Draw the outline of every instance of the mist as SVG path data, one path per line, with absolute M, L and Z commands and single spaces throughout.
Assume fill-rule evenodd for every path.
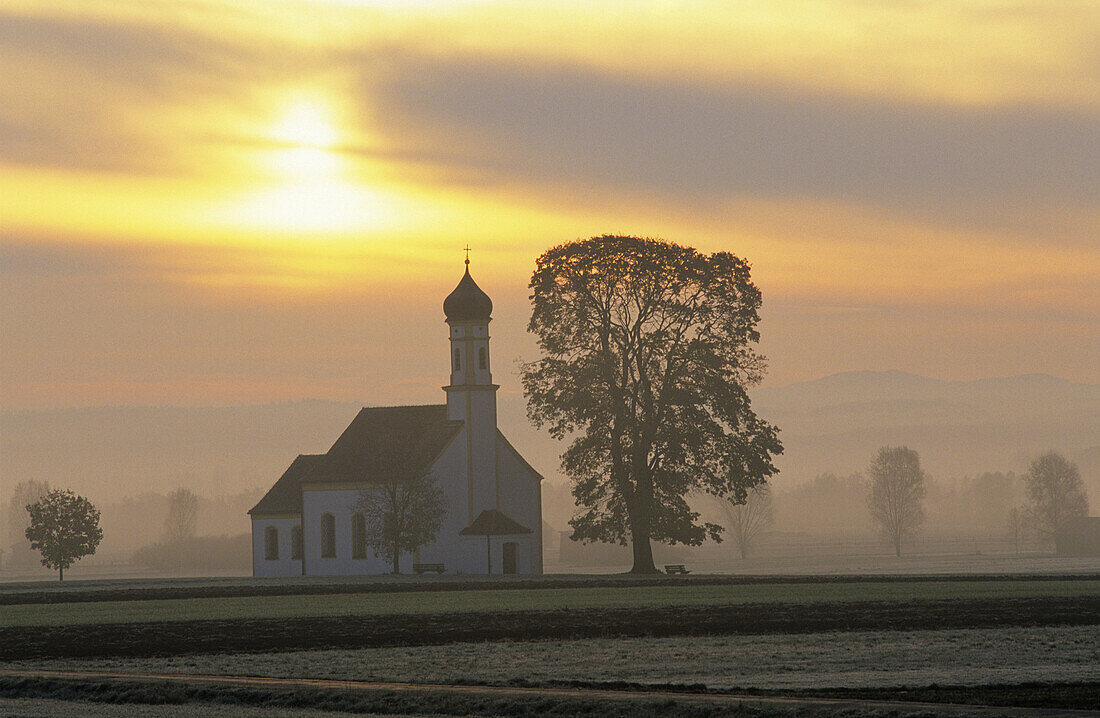
M 1009 537 L 1009 511 L 1024 504 L 1020 478 L 1031 458 L 1054 448 L 1079 466 L 1092 506 L 1100 500 L 1100 387 L 1035 375 L 966 382 L 945 382 L 898 372 L 855 372 L 753 392 L 753 402 L 762 417 L 779 425 L 785 450 L 776 462 L 780 472 L 770 480 L 775 519 L 754 542 L 743 562 L 731 540 L 696 548 L 658 547 L 658 561 L 702 560 L 715 571 L 851 571 L 884 569 L 866 559 L 890 552 L 871 520 L 866 503 L 866 468 L 879 446 L 908 445 L 918 453 L 927 475 L 926 521 L 910 542 L 912 555 L 971 557 L 1016 554 L 1038 555 L 1050 549 L 1026 535 L 1020 543 Z M 298 454 L 325 452 L 361 405 L 317 400 L 241 407 L 106 407 L 45 411 L 11 411 L 0 414 L 0 501 L 4 557 L 0 575 L 8 581 L 39 569 L 8 509 L 19 483 L 33 480 L 85 494 L 101 510 L 104 539 L 98 551 L 73 570 L 120 570 L 172 574 L 204 571 L 250 573 L 248 511 Z M 562 545 L 574 509 L 567 479 L 558 471 L 558 456 L 565 448 L 528 424 L 521 395 L 500 395 L 500 427 L 543 476 L 544 551 L 548 570 L 612 570 L 630 563 L 625 547 Z M 209 543 L 182 553 L 211 560 L 150 558 L 149 550 L 163 541 L 169 492 L 186 487 L 200 498 L 195 535 Z M 703 501 L 698 508 L 710 520 L 725 523 L 720 511 Z M 162 568 L 134 564 L 139 550 L 145 558 Z

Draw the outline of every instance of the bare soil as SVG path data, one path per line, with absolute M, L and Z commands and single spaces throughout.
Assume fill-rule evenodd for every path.
M 424 645 L 479 641 L 786 633 L 870 630 L 905 630 L 1018 626 L 1100 625 L 1100 596 L 1081 596 L 820 603 L 775 603 L 634 608 L 601 608 L 442 614 L 215 620 L 44 627 L 19 627 L 0 629 L 0 660 L 125 656 L 129 657 Z

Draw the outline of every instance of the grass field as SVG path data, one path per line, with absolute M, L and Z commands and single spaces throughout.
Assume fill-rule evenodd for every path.
M 977 599 L 1100 596 L 1100 580 L 1013 580 L 911 581 L 796 583 L 764 583 L 740 585 L 717 585 L 603 586 L 590 588 L 444 591 L 389 593 L 233 597 L 11 605 L 0 608 L 0 627 L 52 626 L 206 620 L 426 614 L 603 608 L 727 605 L 746 603 L 812 603 L 862 601 L 902 601 L 936 599 Z
M 502 685 L 517 681 L 538 684 L 583 680 L 598 683 L 624 682 L 642 684 L 702 684 L 711 689 L 806 689 L 824 686 L 853 688 L 918 687 L 932 684 L 961 686 L 1039 682 L 1100 682 L 1100 626 L 1061 626 L 1055 627 L 942 630 L 938 631 L 868 631 L 773 635 L 597 639 L 553 641 L 463 643 L 431 646 L 285 652 L 268 654 L 200 655 L 138 659 L 110 659 L 10 661 L 8 667 L 59 670 L 104 670 L 130 673 L 159 672 L 431 683 L 482 683 Z

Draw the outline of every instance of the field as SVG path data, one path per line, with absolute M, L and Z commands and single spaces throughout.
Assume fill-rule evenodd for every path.
M 459 643 L 346 650 L 299 651 L 259 654 L 206 654 L 137 659 L 132 658 L 13 661 L 7 666 L 59 670 L 106 670 L 133 673 L 156 672 L 453 684 L 558 684 L 581 681 L 594 684 L 622 682 L 645 685 L 704 685 L 715 690 L 766 689 L 810 689 L 822 686 L 850 688 L 884 688 L 901 686 L 1010 684 L 1030 681 L 1100 682 L 1100 626 L 1061 626 L 1055 627 L 750 635 Z
M 125 674 L 177 674 L 404 682 L 424 684 L 548 687 L 760 693 L 818 699 L 825 695 L 878 700 L 890 698 L 1100 708 L 1100 577 L 1088 576 L 894 577 L 756 579 L 724 577 L 637 579 L 617 577 L 550 578 L 512 583 L 475 581 L 259 582 L 160 582 L 154 585 L 24 586 L 0 588 L 0 656 L 8 670 L 116 671 Z M 391 710 L 416 714 L 523 715 L 537 704 L 558 714 L 680 715 L 660 701 L 640 712 L 605 696 L 589 706 L 582 697 L 443 697 L 422 702 L 402 699 Z M 178 699 L 211 703 L 214 716 L 222 700 L 295 710 L 312 705 L 338 710 L 378 712 L 387 702 L 369 690 L 343 707 L 325 691 L 195 688 Z M 140 685 L 123 690 L 73 677 L 34 680 L 0 679 L 0 698 L 56 697 L 55 693 L 101 702 L 147 702 L 152 694 Z M 738 713 L 728 706 L 698 715 L 828 714 L 824 708 Z
M 582 609 L 730 605 L 748 603 L 812 603 L 866 601 L 893 601 L 1100 596 L 1100 580 L 1033 580 L 885 581 L 722 584 L 678 583 L 673 578 L 654 585 L 622 586 L 611 583 L 569 588 L 486 589 L 318 594 L 278 596 L 242 596 L 172 599 L 85 601 L 7 605 L 0 614 L 0 627 L 218 620 L 463 613 L 491 613 L 517 611 L 556 611 Z

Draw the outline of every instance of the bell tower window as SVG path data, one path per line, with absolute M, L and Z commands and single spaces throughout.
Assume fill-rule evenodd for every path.
M 478 365 L 480 370 L 487 370 L 487 349 L 483 347 L 479 348 L 478 355 Z
M 456 348 L 454 351 L 453 371 L 462 371 L 461 362 L 461 350 Z

